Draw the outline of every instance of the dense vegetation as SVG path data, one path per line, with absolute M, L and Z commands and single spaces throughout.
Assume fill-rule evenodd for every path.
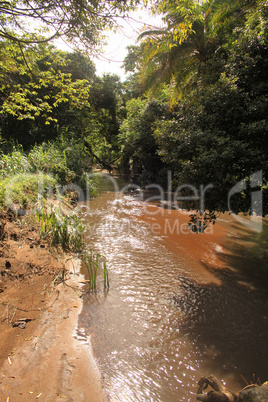
M 225 211 L 228 207 L 228 193 L 232 187 L 245 178 L 246 183 L 254 172 L 262 171 L 263 183 L 258 182 L 256 187 L 261 186 L 264 198 L 263 213 L 267 213 L 266 185 L 267 175 L 267 155 L 268 147 L 267 130 L 268 82 L 267 3 L 260 1 L 214 1 L 197 2 L 193 1 L 161 2 L 159 8 L 165 15 L 166 27 L 158 30 L 147 31 L 139 35 L 142 41 L 141 45 L 129 49 L 129 54 L 125 61 L 125 67 L 133 72 L 132 80 L 140 79 L 147 91 L 138 98 L 127 103 L 129 110 L 127 119 L 121 127 L 121 134 L 135 150 L 133 163 L 140 166 L 146 157 L 148 138 L 152 140 L 150 149 L 154 148 L 165 169 L 170 169 L 173 173 L 173 183 L 174 187 L 187 183 L 199 189 L 201 185 L 214 185 L 207 191 L 205 207 L 211 210 Z M 237 212 L 251 210 L 249 191 L 244 189 L 243 193 L 232 199 L 232 209 Z M 151 129 L 145 128 L 143 120 L 154 103 L 154 117 L 145 120 L 150 124 Z M 143 98 L 143 106 L 133 119 L 132 108 Z
M 7 176 L 32 172 L 53 173 L 57 183 L 72 182 L 81 183 L 81 177 L 95 163 L 109 169 L 116 165 L 136 183 L 144 185 L 155 182 L 167 185 L 167 170 L 172 171 L 172 184 L 174 188 L 186 183 L 196 187 L 212 185 L 206 194 L 206 208 L 212 211 L 228 209 L 228 194 L 232 187 L 242 180 L 249 185 L 255 172 L 261 171 L 262 181 L 254 182 L 254 190 L 261 189 L 264 198 L 263 214 L 267 214 L 267 161 L 268 142 L 267 138 L 268 82 L 268 7 L 266 1 L 240 0 L 234 1 L 210 0 L 199 2 L 192 0 L 161 0 L 152 2 L 153 11 L 163 15 L 164 28 L 144 31 L 137 46 L 130 46 L 124 65 L 130 77 L 122 84 L 117 76 L 109 75 L 97 77 L 88 50 L 69 53 L 58 50 L 48 41 L 55 32 L 45 38 L 15 29 L 7 12 L 2 20 L 0 59 L 1 168 L 3 189 Z M 113 24 L 116 13 L 125 12 L 136 2 L 96 2 L 96 13 L 91 21 L 92 4 L 83 9 L 76 32 L 65 22 L 57 34 L 75 42 L 79 40 L 94 48 L 106 22 Z M 232 198 L 232 209 L 237 212 L 255 208 L 250 201 L 250 185 L 242 187 L 243 193 Z M 70 17 L 77 18 L 75 2 L 70 2 Z M 59 6 L 63 14 L 67 5 L 63 1 Z M 15 25 L 19 24 L 14 5 Z M 50 24 L 45 15 L 42 22 Z M 0 7 L 7 7 L 7 2 Z

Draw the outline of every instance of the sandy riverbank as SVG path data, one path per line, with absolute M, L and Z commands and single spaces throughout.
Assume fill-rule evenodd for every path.
M 105 393 L 102 387 L 101 377 L 89 347 L 74 338 L 78 315 L 82 307 L 80 283 L 82 279 L 80 275 L 74 274 L 72 265 L 66 281 L 61 282 L 60 278 L 66 265 L 63 261 L 63 256 L 52 255 L 48 247 L 34 230 L 28 226 L 24 228 L 22 225 L 6 220 L 4 234 L 1 240 L 0 280 L 0 401 L 28 401 L 37 399 L 47 401 L 106 401 Z M 22 322 L 22 326 L 16 326 Z

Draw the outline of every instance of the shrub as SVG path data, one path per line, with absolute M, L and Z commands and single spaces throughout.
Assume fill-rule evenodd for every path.
M 29 170 L 29 163 L 27 157 L 22 151 L 22 150 L 17 149 L 14 147 L 11 153 L 7 154 L 1 154 L 0 159 L 0 174 L 3 178 L 20 173 L 28 172 Z
M 68 183 L 72 182 L 75 178 L 75 173 L 68 168 L 67 164 L 67 160 L 65 152 L 61 150 L 53 143 L 42 143 L 44 144 L 34 146 L 28 155 L 28 162 L 30 166 L 30 170 L 33 172 L 41 172 L 53 174 L 58 182 L 62 184 Z
M 48 192 L 49 187 L 53 188 L 56 186 L 57 182 L 55 178 L 48 174 L 40 173 L 36 174 L 26 173 L 21 173 L 16 175 L 8 177 L 1 181 L 0 182 L 0 204 L 2 208 L 6 207 L 10 205 L 25 209 L 35 204 L 38 200 L 38 193 Z

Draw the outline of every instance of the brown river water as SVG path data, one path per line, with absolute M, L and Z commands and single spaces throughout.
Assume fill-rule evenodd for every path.
M 261 233 L 252 233 L 233 218 L 224 214 L 203 234 L 193 234 L 187 228 L 189 214 L 183 211 L 164 208 L 154 203 L 145 202 L 132 195 L 126 195 L 113 191 L 104 191 L 98 198 L 85 202 L 81 207 L 83 220 L 90 225 L 87 231 L 87 247 L 105 256 L 109 272 L 110 290 L 104 293 L 100 275 L 97 293 L 84 297 L 84 306 L 78 322 L 78 338 L 87 343 L 89 337 L 93 351 L 104 380 L 104 384 L 109 400 L 115 402 L 142 401 L 194 401 L 198 380 L 205 375 L 214 374 L 229 388 L 235 392 L 254 380 L 268 381 L 268 353 L 267 349 L 268 319 L 268 298 L 267 287 L 268 255 L 267 250 L 268 232 L 266 223 Z

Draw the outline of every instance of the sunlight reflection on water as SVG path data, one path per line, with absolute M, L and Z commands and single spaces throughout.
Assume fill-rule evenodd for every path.
M 219 328 L 213 328 L 213 321 L 207 323 L 206 306 L 213 305 L 221 279 L 211 284 L 207 278 L 213 278 L 200 262 L 206 252 L 211 264 L 217 261 L 217 253 L 222 254 L 223 248 L 216 242 L 218 237 L 204 238 L 194 236 L 177 240 L 174 249 L 170 240 L 151 232 L 146 224 L 143 212 L 143 203 L 128 196 L 119 195 L 119 199 L 115 199 L 114 193 L 106 192 L 98 199 L 91 201 L 90 208 L 85 208 L 84 220 L 90 222 L 87 239 L 88 247 L 107 257 L 110 281 L 110 291 L 106 294 L 100 292 L 87 298 L 79 320 L 80 336 L 86 338 L 90 333 L 95 355 L 104 376 L 105 384 L 110 400 L 115 402 L 138 401 L 194 401 L 197 381 L 204 375 L 213 373 L 221 379 L 227 379 L 227 385 L 235 391 L 241 388 L 240 373 L 236 367 L 236 361 L 230 361 L 219 348 L 221 344 L 217 342 Z M 233 306 L 228 304 L 228 298 L 222 297 L 221 302 L 226 304 L 218 314 Z M 191 246 L 195 253 L 193 258 L 191 251 L 188 256 L 186 244 Z M 232 288 L 227 287 L 225 293 L 233 297 Z M 200 248 L 200 258 L 197 265 L 198 248 Z M 208 344 L 203 339 L 200 334 L 207 336 Z

